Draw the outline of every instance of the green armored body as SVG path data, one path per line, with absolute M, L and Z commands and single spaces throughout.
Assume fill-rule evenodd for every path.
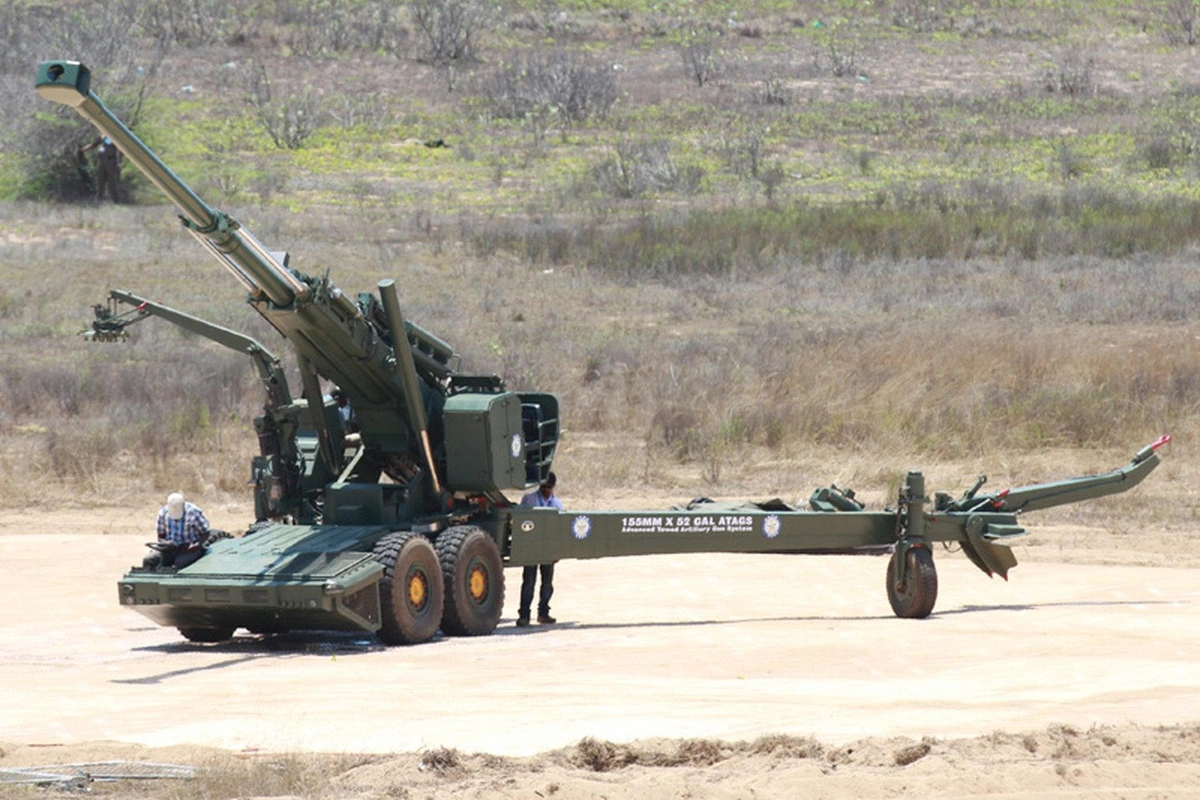
M 213 543 L 205 557 L 183 569 L 133 569 L 118 581 L 119 602 L 195 641 L 221 641 L 240 628 L 262 633 L 298 629 L 375 631 L 388 644 L 424 642 L 435 635 L 485 635 L 495 629 L 504 606 L 504 568 L 564 559 L 681 552 L 833 552 L 890 549 L 886 593 L 896 616 L 919 618 L 931 614 L 938 593 L 931 543 L 956 541 L 980 570 L 1004 576 L 1017 563 L 1004 543 L 1024 533 L 1020 513 L 1128 490 L 1155 468 L 1163 438 L 1111 473 L 981 495 L 982 480 L 957 500 L 938 493 L 930 504 L 921 472 L 909 472 L 893 509 L 867 512 L 850 494 L 832 487 L 815 492 L 806 509 L 778 502 L 724 505 L 703 501 L 664 511 L 564 511 L 519 507 L 506 495 L 540 484 L 550 473 L 559 436 L 559 404 L 550 392 L 510 392 L 496 375 L 461 375 L 452 346 L 404 317 L 393 280 L 351 299 L 325 277 L 312 277 L 293 267 L 288 253 L 270 251 L 233 218 L 206 205 L 91 93 L 89 69 L 77 62 L 51 61 L 40 65 L 35 88 L 44 98 L 70 106 L 112 141 L 176 206 L 185 229 L 248 291 L 247 302 L 291 343 L 303 386 L 300 398 L 293 397 L 277 358 L 248 337 L 125 292 L 112 293 L 112 308 L 99 307 L 91 338 L 122 339 L 127 324 L 155 315 L 252 356 L 265 386 L 264 413 L 254 421 L 260 449 L 252 464 L 256 519 L 244 535 Z M 321 379 L 339 385 L 355 412 L 353 431 L 347 427 L 334 402 L 322 400 Z M 120 315 L 119 302 L 136 310 Z

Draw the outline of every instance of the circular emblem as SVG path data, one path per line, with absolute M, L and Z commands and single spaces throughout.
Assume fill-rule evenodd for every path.
M 574 537 L 580 540 L 585 539 L 589 536 L 592 526 L 590 518 L 586 516 L 577 516 L 572 523 L 572 532 Z
M 510 453 L 513 458 L 520 458 L 523 447 L 521 434 L 516 433 L 512 435 L 510 442 Z
M 774 538 L 778 536 L 781 530 L 781 520 L 779 516 L 775 515 L 769 515 L 764 518 L 762 527 L 763 535 L 768 538 Z
M 521 530 L 526 533 L 531 532 L 535 527 L 535 523 L 531 520 L 524 520 L 521 525 Z

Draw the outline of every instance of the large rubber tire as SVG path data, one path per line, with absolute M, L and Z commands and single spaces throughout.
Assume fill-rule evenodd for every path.
M 179 627 L 178 632 L 189 641 L 199 643 L 216 643 L 231 639 L 236 629 L 232 626 L 221 626 L 219 627 Z
M 380 584 L 381 618 L 380 640 L 389 645 L 414 644 L 428 641 L 436 634 L 443 612 L 444 602 L 442 574 L 437 553 L 431 543 L 421 535 L 410 532 L 399 532 L 386 535 L 377 542 L 373 555 L 385 568 Z
M 906 552 L 906 575 L 902 581 L 899 576 L 900 566 L 899 553 L 894 553 L 889 561 L 887 573 L 887 592 L 889 601 L 896 616 L 902 618 L 922 619 L 930 615 L 936 602 L 938 588 L 936 570 L 931 552 L 926 547 L 911 547 Z
M 438 537 L 437 548 L 445 584 L 445 606 L 441 623 L 443 632 L 448 635 L 482 636 L 492 633 L 498 625 L 504 606 L 504 577 L 502 559 L 495 541 L 482 529 L 472 526 L 455 526 L 446 530 Z

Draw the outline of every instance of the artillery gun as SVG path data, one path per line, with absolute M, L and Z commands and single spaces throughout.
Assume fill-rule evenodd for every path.
M 984 573 L 1005 577 L 1016 562 L 1007 543 L 1026 532 L 1018 517 L 1025 512 L 1127 491 L 1158 466 L 1163 437 L 1111 472 L 982 495 L 983 478 L 958 499 L 937 492 L 930 507 L 922 472 L 907 472 L 894 508 L 869 512 L 848 492 L 831 487 L 814 492 L 806 509 L 777 501 L 731 504 L 700 500 L 665 511 L 564 511 L 516 506 L 504 493 L 541 484 L 550 472 L 559 436 L 559 402 L 550 392 L 510 392 L 496 375 L 461 375 L 452 346 L 404 317 L 392 279 L 352 300 L 328 280 L 294 270 L 288 254 L 269 251 L 233 218 L 206 205 L 90 91 L 90 70 L 75 61 L 49 61 L 40 65 L 35 88 L 45 98 L 72 107 L 120 149 L 175 205 L 185 228 L 248 292 L 247 302 L 292 344 L 304 392 L 293 399 L 277 358 L 249 337 L 124 292 L 113 292 L 110 307 L 99 306 L 90 338 L 121 339 L 128 324 L 155 314 L 253 357 L 267 392 L 263 415 L 254 421 L 260 448 L 252 466 L 257 519 L 244 536 L 215 542 L 202 559 L 184 568 L 131 569 L 118 583 L 119 602 L 195 641 L 221 641 L 242 627 L 256 633 L 298 629 L 375 631 L 386 644 L 419 643 L 437 635 L 483 635 L 495 630 L 503 608 L 505 566 L 523 566 L 563 559 L 689 552 L 817 553 L 888 550 L 887 596 L 896 616 L 921 619 L 931 613 L 938 595 L 932 543 L 956 543 Z M 321 378 L 344 389 L 357 414 L 358 432 L 348 436 L 333 405 L 323 400 Z M 118 302 L 134 306 L 132 313 L 117 313 Z

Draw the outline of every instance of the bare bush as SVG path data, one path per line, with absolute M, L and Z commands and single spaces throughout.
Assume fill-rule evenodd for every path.
M 664 446 L 680 458 L 690 458 L 696 454 L 698 445 L 698 433 L 701 423 L 696 411 L 688 405 L 673 403 L 665 403 L 658 408 L 650 421 L 648 438 L 652 444 Z
M 310 57 L 317 57 L 354 51 L 369 51 L 398 52 L 407 40 L 408 31 L 396 20 L 396 4 L 384 0 L 286 0 L 276 4 L 276 18 L 285 28 L 284 38 L 296 53 Z
M 906 766 L 915 762 L 926 756 L 931 752 L 934 741 L 930 737 L 925 737 L 919 742 L 898 748 L 893 754 L 894 763 L 898 766 Z
M 757 177 L 758 183 L 762 188 L 765 196 L 770 203 L 774 201 L 778 190 L 789 177 L 782 165 L 773 160 L 765 169 L 761 169 Z
M 618 89 L 615 71 L 609 65 L 558 49 L 547 53 L 535 51 L 496 70 L 485 82 L 483 93 L 492 112 L 499 118 L 533 120 L 542 131 L 551 115 L 557 118 L 565 133 L 574 124 L 591 118 L 604 119 L 616 101 Z
M 1058 173 L 1064 181 L 1071 180 L 1081 177 L 1087 170 L 1089 166 L 1089 160 L 1065 137 L 1061 137 L 1053 142 L 1053 154 Z
M 339 786 L 337 778 L 361 765 L 371 763 L 375 757 L 345 754 L 319 755 L 293 753 L 263 754 L 248 758 L 218 751 L 204 759 L 195 777 L 186 788 L 173 788 L 169 794 L 174 797 L 327 797 L 346 793 Z
M 611 156 L 594 165 L 592 171 L 594 181 L 598 188 L 606 194 L 625 199 L 637 197 L 649 191 L 693 193 L 699 189 L 704 176 L 703 167 L 681 164 L 674 156 L 669 142 L 658 141 L 626 142 L 616 145 Z
M 251 65 L 246 81 L 246 101 L 253 109 L 257 120 L 278 149 L 298 150 L 324 123 L 324 104 L 322 98 L 309 86 L 297 93 L 289 93 L 280 98 L 275 97 L 269 77 L 264 66 L 256 62 Z
M 595 772 L 605 772 L 624 767 L 637 762 L 637 754 L 630 747 L 590 737 L 585 737 L 576 746 L 576 752 L 572 760 L 581 766 Z
M 410 7 L 414 22 L 424 38 L 424 60 L 435 65 L 445 65 L 451 62 L 475 61 L 476 40 L 493 22 L 495 14 L 494 7 L 480 0 L 412 0 Z
M 639 754 L 638 763 L 658 767 L 699 766 L 710 766 L 727 759 L 734 752 L 741 748 L 737 745 L 731 745 L 718 740 L 708 739 L 685 739 L 677 741 L 673 751 L 657 752 L 648 748 Z
M 153 0 L 145 4 L 145 25 L 150 34 L 186 46 L 201 46 L 222 43 L 240 43 L 256 36 L 264 16 L 255 12 L 253 0 Z
M 202 140 L 203 153 L 200 159 L 205 166 L 201 186 L 206 189 L 214 189 L 226 200 L 233 199 L 246 190 L 253 174 L 253 169 L 246 166 L 240 157 L 240 153 L 249 148 L 240 127 L 224 119 L 217 130 Z
M 949 29 L 953 24 L 954 14 L 962 5 L 962 0 L 890 0 L 889 7 L 892 23 L 898 27 L 925 33 Z
M 463 760 L 457 749 L 444 747 L 437 747 L 422 753 L 419 763 L 421 769 L 431 770 L 440 775 L 450 775 L 459 772 L 463 769 Z
M 864 48 L 864 35 L 858 24 L 853 21 L 837 21 L 822 29 L 817 36 L 817 45 L 813 52 L 813 69 L 818 72 L 828 72 L 837 77 L 856 77 L 864 74 L 860 62 Z
M 395 123 L 395 112 L 384 97 L 374 93 L 340 93 L 328 103 L 327 114 L 340 126 L 347 129 L 359 127 L 374 131 L 383 131 Z
M 1187 151 L 1182 142 L 1178 141 L 1174 137 L 1160 135 L 1143 142 L 1139 147 L 1139 154 L 1149 169 L 1154 170 L 1170 170 L 1180 162 Z
M 680 56 L 688 76 L 699 87 L 703 87 L 710 82 L 719 78 L 724 71 L 723 54 L 718 46 L 719 40 L 715 34 L 708 32 L 695 32 L 688 35 L 679 47 Z
M 763 80 L 758 96 L 759 103 L 770 106 L 785 106 L 791 102 L 791 92 L 784 78 L 780 76 L 770 76 Z
M 1163 28 L 1167 40 L 1171 45 L 1194 47 L 1200 39 L 1200 4 L 1195 0 L 1167 0 L 1164 7 L 1161 11 Z
M 1063 94 L 1073 97 L 1085 97 L 1093 95 L 1097 89 L 1094 78 L 1095 60 L 1093 56 L 1077 48 L 1072 48 L 1062 53 L 1054 59 L 1052 64 L 1041 71 L 1039 81 L 1046 92 Z
M 771 754 L 781 758 L 803 759 L 808 758 L 818 758 L 824 754 L 825 748 L 815 737 L 800 737 L 783 734 L 768 734 L 759 737 L 748 745 L 748 752 L 755 754 Z
M 757 179 L 764 162 L 766 138 L 770 128 L 756 125 L 751 125 L 743 129 L 729 131 L 722 136 L 716 145 L 716 149 L 728 168 L 733 174 Z

